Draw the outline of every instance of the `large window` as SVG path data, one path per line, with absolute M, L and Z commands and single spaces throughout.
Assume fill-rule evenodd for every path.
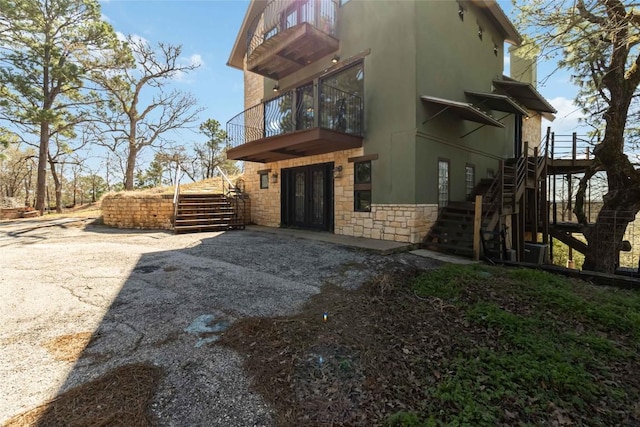
M 439 208 L 443 208 L 448 204 L 449 198 L 449 160 L 438 160 L 438 204 Z
M 371 161 L 354 162 L 354 210 L 360 212 L 371 212 L 371 207 L 372 191 Z
M 319 104 L 321 109 L 320 126 L 326 128 L 352 134 L 362 135 L 362 112 L 364 89 L 364 62 L 358 63 L 320 80 L 320 87 Z
M 466 195 L 467 197 L 471 196 L 472 193 L 475 186 L 475 169 L 474 165 L 468 164 L 467 164 L 465 168 L 465 185 Z
M 362 97 L 364 92 L 364 62 L 358 62 L 358 63 L 322 79 L 322 84 L 342 91 Z

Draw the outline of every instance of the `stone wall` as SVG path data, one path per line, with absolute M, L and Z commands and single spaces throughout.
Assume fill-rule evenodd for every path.
M 22 216 L 20 215 L 21 209 L 19 208 L 7 208 L 5 209 L 0 209 L 0 220 L 15 219 L 19 218 Z
M 0 220 L 5 220 L 23 218 L 27 218 L 40 216 L 38 211 L 36 211 L 30 208 L 20 207 L 18 208 L 4 208 L 0 209 Z
M 244 78 L 244 89 L 245 109 L 249 108 L 260 103 L 264 95 L 264 77 L 246 70 L 246 65 L 245 63 Z
M 247 162 L 245 166 L 244 183 L 245 189 L 251 200 L 251 221 L 255 224 L 279 228 L 281 216 L 281 169 L 320 163 L 334 162 L 335 167 L 342 166 L 342 171 L 334 180 L 334 234 L 411 243 L 419 243 L 436 220 L 438 209 L 437 205 L 417 204 L 373 204 L 371 212 L 355 212 L 353 192 L 354 188 L 354 162 L 348 162 L 348 158 L 362 156 L 363 150 L 360 148 L 264 164 Z M 269 188 L 261 190 L 259 171 L 267 171 L 269 176 Z M 277 174 L 277 183 L 272 183 L 272 177 Z M 377 167 L 373 160 L 373 168 Z
M 105 225 L 117 228 L 144 229 L 171 229 L 174 209 L 173 204 L 173 196 L 159 194 L 141 195 L 129 196 L 131 195 L 114 194 L 105 196 L 102 200 L 102 208 L 103 220 Z
M 541 123 L 541 117 L 538 113 L 527 119 L 523 119 L 522 136 L 522 142 L 529 142 L 529 154 L 533 156 L 534 148 L 540 146 L 542 138 Z
M 347 221 L 343 221 L 339 226 L 336 220 L 336 234 L 409 243 L 420 243 L 437 219 L 438 211 L 438 205 L 420 204 L 416 205 L 408 204 L 372 204 L 371 212 L 353 212 L 351 218 Z

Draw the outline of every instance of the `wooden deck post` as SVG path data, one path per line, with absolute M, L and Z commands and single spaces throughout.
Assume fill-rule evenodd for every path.
M 532 213 L 533 211 L 532 228 L 532 242 L 537 244 L 538 240 L 538 236 L 540 216 L 539 205 L 539 194 L 538 169 L 538 158 L 539 156 L 538 147 L 534 147 L 534 165 L 533 200 L 532 202 L 533 206 Z
M 482 195 L 476 195 L 475 200 L 474 222 L 473 239 L 473 260 L 478 261 L 480 256 L 480 241 L 481 235 L 482 213 L 482 202 L 483 198 Z

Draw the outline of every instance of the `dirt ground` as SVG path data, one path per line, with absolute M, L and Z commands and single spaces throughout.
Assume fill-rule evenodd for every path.
M 0 346 L 0 425 L 15 416 L 124 366 L 152 366 L 161 372 L 151 400 L 151 415 L 155 424 L 166 426 L 200 425 L 217 426 L 257 426 L 275 424 L 273 411 L 260 395 L 250 389 L 240 354 L 216 343 L 228 327 L 243 318 L 285 316 L 295 312 L 326 283 L 352 289 L 393 267 L 431 268 L 437 263 L 411 254 L 381 255 L 322 242 L 252 231 L 174 235 L 170 233 L 110 229 L 82 219 L 61 218 L 53 220 L 0 221 Z

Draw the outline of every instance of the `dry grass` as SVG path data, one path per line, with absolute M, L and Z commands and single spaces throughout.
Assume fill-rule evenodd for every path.
M 116 426 L 139 427 L 154 425 L 150 410 L 151 400 L 161 377 L 161 368 L 146 364 L 131 364 L 116 368 L 95 380 L 76 387 L 58 396 L 45 404 L 7 420 L 6 427 L 47 426 L 81 427 L 88 426 Z
M 131 198 L 155 196 L 160 196 L 173 195 L 175 190 L 174 186 L 168 186 L 164 187 L 159 187 L 129 191 L 111 192 L 104 194 L 102 198 L 106 196 L 124 198 Z M 215 177 L 195 182 L 180 184 L 180 192 L 192 192 L 203 191 L 222 192 L 222 177 Z M 241 173 L 240 175 L 232 175 L 228 176 L 231 182 L 235 183 L 242 177 Z
M 43 343 L 43 347 L 49 351 L 57 361 L 75 362 L 89 343 L 93 334 L 90 332 L 81 332 L 79 333 L 63 335 L 50 340 Z
M 235 323 L 218 342 L 246 355 L 246 368 L 253 380 L 253 386 L 276 410 L 277 426 L 401 426 L 412 427 L 455 425 L 487 426 L 542 425 L 640 425 L 640 413 L 632 407 L 638 402 L 639 364 L 638 351 L 637 294 L 627 292 L 609 291 L 535 271 L 453 265 L 417 276 L 415 271 L 385 274 L 353 292 L 330 285 L 311 298 L 300 313 L 289 317 L 243 319 Z

